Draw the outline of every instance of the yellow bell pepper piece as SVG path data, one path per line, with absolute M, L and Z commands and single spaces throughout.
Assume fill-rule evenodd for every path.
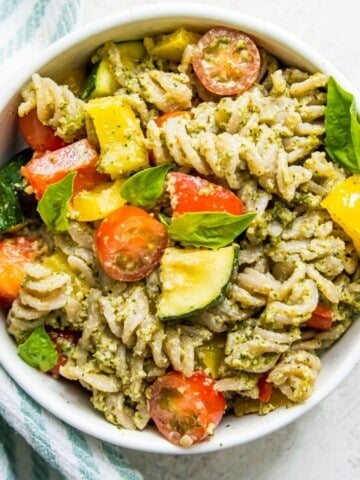
M 79 192 L 72 200 L 72 204 L 70 212 L 71 217 L 81 222 L 94 221 L 104 218 L 113 211 L 123 206 L 126 202 L 120 195 L 120 190 L 124 180 L 119 178 L 117 181 L 101 184 L 88 191 L 84 190 Z
M 166 34 L 154 37 L 146 37 L 144 40 L 145 47 L 152 57 L 178 63 L 180 62 L 184 51 L 187 45 L 197 43 L 200 37 L 199 34 L 181 28 L 170 34 Z
M 145 168 L 149 165 L 147 148 L 146 150 L 144 136 L 138 119 L 130 106 L 122 96 L 109 96 L 90 100 L 86 105 L 87 111 L 92 119 L 100 146 L 100 158 L 98 166 L 99 171 L 110 175 L 112 179 L 116 179 L 122 176 L 126 176 L 135 171 Z
M 325 198 L 322 202 L 322 206 L 328 211 L 333 221 L 342 227 L 352 240 L 357 251 L 360 253 L 360 175 L 353 175 L 334 188 Z

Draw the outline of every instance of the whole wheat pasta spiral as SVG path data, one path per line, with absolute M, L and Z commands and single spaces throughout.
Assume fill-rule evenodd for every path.
M 257 326 L 253 327 L 248 324 L 228 334 L 225 350 L 225 363 L 235 370 L 243 370 L 247 372 L 259 373 L 267 371 L 273 368 L 282 353 L 286 352 L 289 348 L 289 345 L 298 338 L 299 334 L 297 330 L 289 333 L 276 333 Z
M 25 265 L 25 278 L 19 295 L 13 304 L 8 315 L 8 331 L 19 340 L 23 340 L 36 326 L 42 323 L 45 316 L 52 312 L 60 309 L 66 306 L 67 301 L 66 288 L 70 281 L 69 275 L 62 273 L 55 273 L 51 270 L 38 264 L 32 264 Z
M 37 74 L 33 74 L 31 82 L 22 91 L 23 102 L 19 105 L 18 112 L 20 117 L 24 116 L 31 110 L 36 108 L 38 119 L 45 125 L 51 126 L 56 132 L 56 134 L 67 142 L 71 142 L 86 136 L 85 125 L 85 107 L 83 102 L 73 94 L 67 86 L 61 86 L 49 78 L 42 77 Z
M 299 350 L 294 352 L 287 352 L 282 359 L 273 369 L 269 374 L 268 381 L 272 382 L 291 400 L 296 402 L 303 401 L 311 395 L 317 378 L 321 368 L 321 364 L 319 358 L 311 352 Z

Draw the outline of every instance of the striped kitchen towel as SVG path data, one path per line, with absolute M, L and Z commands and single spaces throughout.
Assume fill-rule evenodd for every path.
M 44 410 L 25 393 L 8 375 L 0 365 L 0 480 L 96 480 L 101 479 L 122 480 L 140 480 L 143 476 L 126 463 L 119 449 L 104 442 L 99 441 L 74 429 Z M 14 74 L 17 66 L 29 55 L 35 55 L 36 51 L 63 36 L 78 25 L 82 0 L 0 0 L 0 82 L 6 81 L 7 76 Z
M 44 410 L 13 382 L 0 366 L 0 480 L 58 480 L 62 479 L 81 480 L 96 480 L 101 479 L 122 480 L 139 480 L 143 477 L 135 470 L 127 464 L 118 448 L 90 437 L 69 426 Z

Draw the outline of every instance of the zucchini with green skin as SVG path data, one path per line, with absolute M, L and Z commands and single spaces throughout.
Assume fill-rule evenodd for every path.
M 118 82 L 116 81 L 106 60 L 101 60 L 95 64 L 91 72 L 84 85 L 80 98 L 84 100 L 106 96 L 113 95 L 119 86 Z
M 19 191 L 23 191 L 25 183 L 24 179 L 20 171 L 21 167 L 25 165 L 31 158 L 33 154 L 33 149 L 27 148 L 21 151 L 11 158 L 7 164 L 0 168 L 0 180 L 6 184 L 12 187 L 13 190 Z
M 21 167 L 29 161 L 32 155 L 32 149 L 25 149 L 24 151 L 20 152 L 10 159 L 8 163 L 0 169 L 0 231 L 6 231 L 24 222 L 24 216 L 19 197 L 23 192 L 25 183 L 20 171 Z
M 229 283 L 233 277 L 237 267 L 238 251 L 238 246 L 234 244 L 216 250 L 167 248 L 160 262 L 160 275 L 161 291 L 157 309 L 157 315 L 162 320 L 181 319 L 197 314 L 222 300 L 227 290 Z
M 218 378 L 219 374 L 220 367 L 224 362 L 225 354 L 226 334 L 222 333 L 218 333 L 213 335 L 212 339 L 208 341 L 196 349 L 196 355 L 199 362 L 207 373 L 209 373 L 212 378 Z
M 0 179 L 0 231 L 6 231 L 15 226 L 21 224 L 24 220 L 24 218 L 17 195 L 14 192 L 11 187 L 6 184 Z
M 96 62 L 91 72 L 84 85 L 80 96 L 82 100 L 88 101 L 86 100 L 108 96 L 112 96 L 120 86 L 113 74 L 109 62 L 104 58 Z M 126 70 L 131 71 L 135 68 L 137 64 L 143 60 L 146 55 L 146 51 L 142 42 L 136 41 L 129 42 L 117 43 L 116 47 L 119 51 L 122 62 Z

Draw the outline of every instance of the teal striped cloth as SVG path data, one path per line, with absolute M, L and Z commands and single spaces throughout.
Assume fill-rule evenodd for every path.
M 0 64 L 20 54 L 22 49 L 28 49 L 34 46 L 43 46 L 54 41 L 70 31 L 77 25 L 78 14 L 80 7 L 80 0 L 0 0 L 0 27 L 1 31 L 0 48 Z
M 97 440 L 80 432 L 61 421 L 43 409 L 26 394 L 8 375 L 0 365 L 0 480 L 58 480 L 62 479 L 79 480 L 140 480 L 142 475 L 127 464 L 119 448 Z M 82 0 L 0 0 L 0 79 L 5 80 L 27 54 L 33 55 L 36 50 L 54 41 L 78 26 Z

